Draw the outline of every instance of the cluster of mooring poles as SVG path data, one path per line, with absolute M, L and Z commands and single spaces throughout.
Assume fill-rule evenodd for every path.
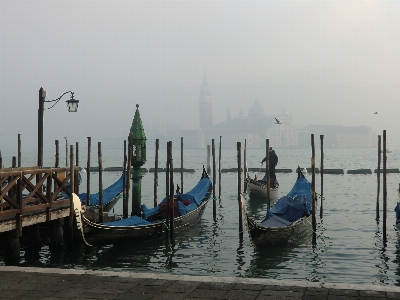
M 386 135 L 386 130 L 383 130 L 383 142 L 381 139 L 381 135 L 378 135 L 378 157 L 377 180 L 377 190 L 376 213 L 376 221 L 378 225 L 379 223 L 380 215 L 379 210 L 380 210 L 379 206 L 380 186 L 380 174 L 381 170 L 382 150 L 382 143 L 383 145 L 383 159 L 382 163 L 383 183 L 382 181 L 383 187 L 383 217 L 382 215 L 383 221 L 383 234 L 382 239 L 384 247 L 386 246 L 387 240 L 387 229 L 386 225 L 387 219 L 387 180 L 386 182 L 387 172 L 386 165 L 387 161 Z
M 315 185 L 315 175 L 316 171 L 315 162 L 315 151 L 314 134 L 311 134 L 311 143 L 312 151 L 311 164 L 312 180 L 311 184 L 312 188 L 312 220 L 313 244 L 316 244 L 316 235 L 317 223 L 316 219 L 317 203 L 317 195 Z M 241 239 L 243 232 L 242 207 L 241 202 L 242 190 L 241 183 L 242 181 L 241 176 L 242 172 L 241 163 L 241 142 L 237 142 L 237 157 L 238 165 L 237 169 L 238 175 L 238 196 L 239 218 L 239 232 Z M 323 162 L 324 158 L 323 143 L 324 135 L 320 135 L 321 147 L 321 167 L 320 174 L 321 178 L 320 211 L 320 218 L 323 219 L 323 181 L 324 167 Z M 270 185 L 269 162 L 269 139 L 266 139 L 266 167 L 265 171 L 267 176 L 267 205 L 269 208 L 271 203 L 270 194 Z M 244 154 L 244 179 L 246 179 L 246 141 L 245 139 Z
M 181 160 L 180 170 L 181 180 L 180 182 L 181 186 L 177 185 L 176 192 L 175 189 L 174 178 L 173 174 L 175 170 L 173 166 L 172 145 L 172 141 L 167 142 L 167 151 L 166 174 L 166 197 L 167 201 L 166 224 L 166 240 L 167 244 L 174 243 L 174 203 L 175 193 L 182 193 L 184 185 L 183 175 L 184 171 L 183 162 L 183 137 L 181 137 L 181 155 L 180 162 Z M 212 140 L 212 152 L 210 150 L 210 146 L 207 147 L 207 173 L 211 173 L 210 160 L 210 152 L 212 153 L 213 167 L 213 182 L 212 186 L 213 194 L 213 214 L 214 222 L 216 219 L 216 203 L 215 192 L 216 180 L 215 143 L 213 138 Z M 154 180 L 154 206 L 157 206 L 158 168 L 158 161 L 159 141 L 157 138 L 156 143 L 155 165 Z M 221 138 L 220 136 L 219 165 L 221 164 Z M 219 168 L 219 178 L 221 178 L 221 168 Z M 219 180 L 219 190 L 221 190 L 221 180 Z

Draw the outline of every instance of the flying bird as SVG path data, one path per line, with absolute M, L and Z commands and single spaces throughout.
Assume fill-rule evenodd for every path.
M 275 117 L 276 123 L 277 124 L 281 124 L 281 122 L 276 118 Z
M 378 112 L 373 113 L 376 114 L 378 114 Z

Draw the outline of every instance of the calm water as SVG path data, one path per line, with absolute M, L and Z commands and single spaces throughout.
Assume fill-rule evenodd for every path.
M 321 220 L 318 214 L 317 243 L 314 247 L 307 238 L 299 244 L 257 249 L 253 248 L 247 232 L 240 237 L 238 220 L 237 173 L 222 173 L 222 193 L 217 202 L 217 220 L 213 221 L 212 206 L 210 202 L 200 223 L 189 231 L 176 237 L 175 245 L 167 249 L 163 240 L 150 241 L 140 244 L 94 247 L 79 246 L 72 252 L 51 252 L 46 244 L 34 254 L 22 248 L 20 266 L 28 266 L 166 273 L 196 275 L 231 276 L 302 280 L 335 283 L 390 285 L 400 285 L 400 248 L 397 235 L 393 227 L 395 216 L 393 210 L 398 199 L 397 188 L 400 181 L 400 174 L 387 174 L 388 206 L 387 220 L 388 242 L 385 248 L 382 244 L 382 222 L 378 224 L 375 219 L 377 180 L 375 175 L 350 175 L 345 172 L 350 169 L 376 169 L 378 157 L 376 149 L 325 149 L 324 168 L 344 168 L 345 175 L 324 175 L 324 214 Z M 184 191 L 189 190 L 199 179 L 202 163 L 206 164 L 207 149 L 184 149 L 184 168 L 195 168 L 196 174 L 184 174 Z M 310 167 L 311 149 L 276 149 L 279 159 L 278 168 L 289 168 L 293 170 L 298 166 Z M 123 149 L 103 149 L 103 167 L 122 166 Z M 142 181 L 142 203 L 152 207 L 154 174 L 147 172 Z M 221 168 L 232 168 L 237 166 L 236 149 L 222 149 Z M 282 196 L 290 190 L 296 178 L 295 173 L 278 175 L 280 190 L 278 196 Z M 265 203 L 259 199 L 248 199 L 248 211 L 257 219 L 261 219 L 265 211 Z M 258 168 L 265 153 L 263 149 L 247 149 L 248 167 Z M 399 168 L 399 150 L 388 154 L 387 168 Z M 119 172 L 103 172 L 103 186 L 108 186 L 120 176 Z M 165 194 L 165 174 L 159 174 L 159 199 Z M 154 168 L 154 149 L 148 149 L 146 168 Z M 91 173 L 92 192 L 97 191 L 98 181 L 97 173 Z M 180 167 L 180 149 L 174 149 L 174 167 Z M 159 167 L 165 166 L 166 149 L 160 149 Z M 54 165 L 54 155 L 46 157 L 47 165 Z M 24 159 L 23 166 L 34 165 L 35 160 Z M 316 174 L 316 190 L 320 193 L 320 176 Z M 115 208 L 115 213 L 122 213 L 122 200 Z M 86 178 L 84 174 L 80 192 L 86 190 Z M 320 167 L 320 153 L 318 148 L 316 152 L 317 161 L 316 167 Z M 86 158 L 81 153 L 80 159 L 82 166 L 86 166 Z M 180 174 L 176 172 L 174 182 L 180 183 Z M 95 157 L 90 164 L 98 165 Z M 383 196 L 381 187 L 381 209 Z M 216 164 L 218 169 L 218 148 Z M 5 264 L 0 257 L 0 264 Z

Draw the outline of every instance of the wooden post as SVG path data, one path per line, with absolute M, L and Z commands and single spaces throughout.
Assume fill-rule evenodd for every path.
M 316 201 L 315 182 L 315 151 L 314 134 L 311 134 L 312 157 L 311 159 L 312 175 L 312 220 L 313 240 L 313 244 L 316 244 Z
M 216 197 L 215 193 L 216 179 L 216 168 L 215 151 L 215 141 L 216 140 L 212 139 L 212 149 L 213 167 L 213 214 L 214 222 L 216 219 Z
M 323 216 L 323 184 L 324 166 L 323 162 L 324 158 L 324 154 L 323 145 L 324 135 L 320 135 L 321 147 L 321 168 L 320 172 L 321 184 L 321 189 L 320 212 L 320 217 L 322 220 Z
M 243 171 L 244 187 L 244 192 L 245 194 L 247 189 L 246 178 L 246 153 L 247 141 L 245 138 L 244 149 L 244 156 Z
M 168 153 L 169 159 L 169 166 L 170 164 L 169 171 L 169 177 L 170 177 L 169 181 L 170 185 L 169 194 L 169 208 L 170 206 L 169 214 L 169 218 L 170 224 L 169 222 L 170 232 L 170 241 L 173 242 L 174 240 L 174 191 L 173 170 L 172 141 L 170 141 L 168 146 L 169 150 L 169 155 Z
M 76 194 L 79 194 L 79 143 L 77 141 L 76 143 L 76 157 L 75 162 L 76 160 L 75 166 L 77 166 L 78 167 L 78 171 L 76 175 L 75 185 L 75 189 L 74 190 Z
M 180 192 L 183 193 L 183 137 L 181 137 L 181 187 Z
M 65 143 L 66 156 L 65 160 L 66 164 L 66 167 L 68 167 L 68 141 L 67 137 L 68 136 L 64 137 L 65 141 L 66 145 Z
M 103 213 L 104 209 L 103 204 L 103 191 L 102 172 L 102 159 L 101 142 L 98 142 L 98 155 L 99 173 L 99 222 L 102 223 L 104 219 Z
M 132 135 L 133 134 L 129 133 L 128 138 L 128 152 L 127 171 L 127 177 L 128 175 L 126 186 L 126 196 L 128 202 L 129 200 L 130 183 L 131 169 L 132 165 L 133 147 Z M 133 204 L 132 206 L 132 210 L 131 214 L 133 214 Z
M 377 178 L 377 192 L 376 211 L 376 220 L 378 223 L 380 216 L 379 200 L 380 192 L 380 178 L 381 160 L 381 135 L 378 135 L 378 159 Z
M 57 140 L 55 140 L 56 153 L 55 156 L 55 168 L 58 168 L 59 166 L 59 141 Z
M 155 159 L 155 163 L 154 180 L 154 206 L 155 208 L 158 204 L 158 195 L 157 191 L 158 185 L 158 162 L 159 156 L 158 158 L 159 150 L 159 139 L 156 139 Z
M 266 165 L 267 183 L 267 204 L 269 208 L 271 203 L 270 198 L 270 182 L 269 165 L 269 139 L 266 139 Z
M 387 176 L 386 167 L 387 158 L 386 151 L 386 130 L 383 130 L 383 243 L 386 247 L 387 237 L 386 231 L 387 215 L 387 187 L 386 174 Z
M 221 148 L 222 144 L 221 140 L 222 136 L 220 136 L 219 149 L 219 200 L 221 200 Z
M 22 134 L 18 133 L 18 167 L 21 167 L 21 135 Z
M 241 186 L 241 146 L 241 142 L 237 142 L 237 152 L 238 170 L 238 195 L 239 215 L 239 233 L 242 233 L 243 231 L 242 211 L 241 200 L 241 193 L 242 195 Z
M 0 150 L 0 169 L 4 168 L 3 167 L 2 160 L 2 155 Z M 1 189 L 1 185 L 0 187 Z
M 207 145 L 207 173 L 209 174 L 211 173 L 210 158 L 210 151 L 211 153 L 210 145 Z
M 38 119 L 38 161 L 37 165 L 41 167 L 43 166 L 43 122 L 44 108 L 45 96 L 45 92 L 42 87 L 39 90 L 39 98 Z M 68 157 L 66 157 L 67 161 Z
M 73 198 L 72 194 L 74 191 L 74 146 L 70 144 L 70 211 L 69 220 L 70 240 L 72 246 L 73 244 L 73 234 L 74 236 L 73 230 L 74 210 L 73 202 Z
M 87 203 L 85 204 L 90 205 L 90 178 L 91 170 L 90 172 L 91 165 L 90 160 L 91 162 L 91 137 L 87 137 L 88 141 L 88 148 L 87 165 Z
M 170 161 L 169 163 L 170 152 L 169 154 L 170 149 L 169 144 L 170 146 L 170 142 L 167 142 L 167 152 L 166 171 L 166 199 L 167 203 L 166 216 L 166 242 L 167 246 L 169 244 L 170 232 L 170 206 L 170 191 L 169 187 L 170 171 Z
M 12 168 L 16 168 L 17 166 L 17 161 L 16 156 L 12 156 Z
M 124 151 L 123 170 L 123 217 L 124 219 L 128 218 L 128 200 L 126 196 L 126 182 L 127 174 L 126 170 L 127 170 L 126 166 L 127 162 L 127 144 L 125 139 L 124 141 Z

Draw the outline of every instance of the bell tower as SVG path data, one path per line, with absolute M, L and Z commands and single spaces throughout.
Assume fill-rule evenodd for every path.
M 212 127 L 213 123 L 212 110 L 212 101 L 210 89 L 208 82 L 207 73 L 206 69 L 204 72 L 202 85 L 200 89 L 199 107 L 200 127 L 202 130 Z

